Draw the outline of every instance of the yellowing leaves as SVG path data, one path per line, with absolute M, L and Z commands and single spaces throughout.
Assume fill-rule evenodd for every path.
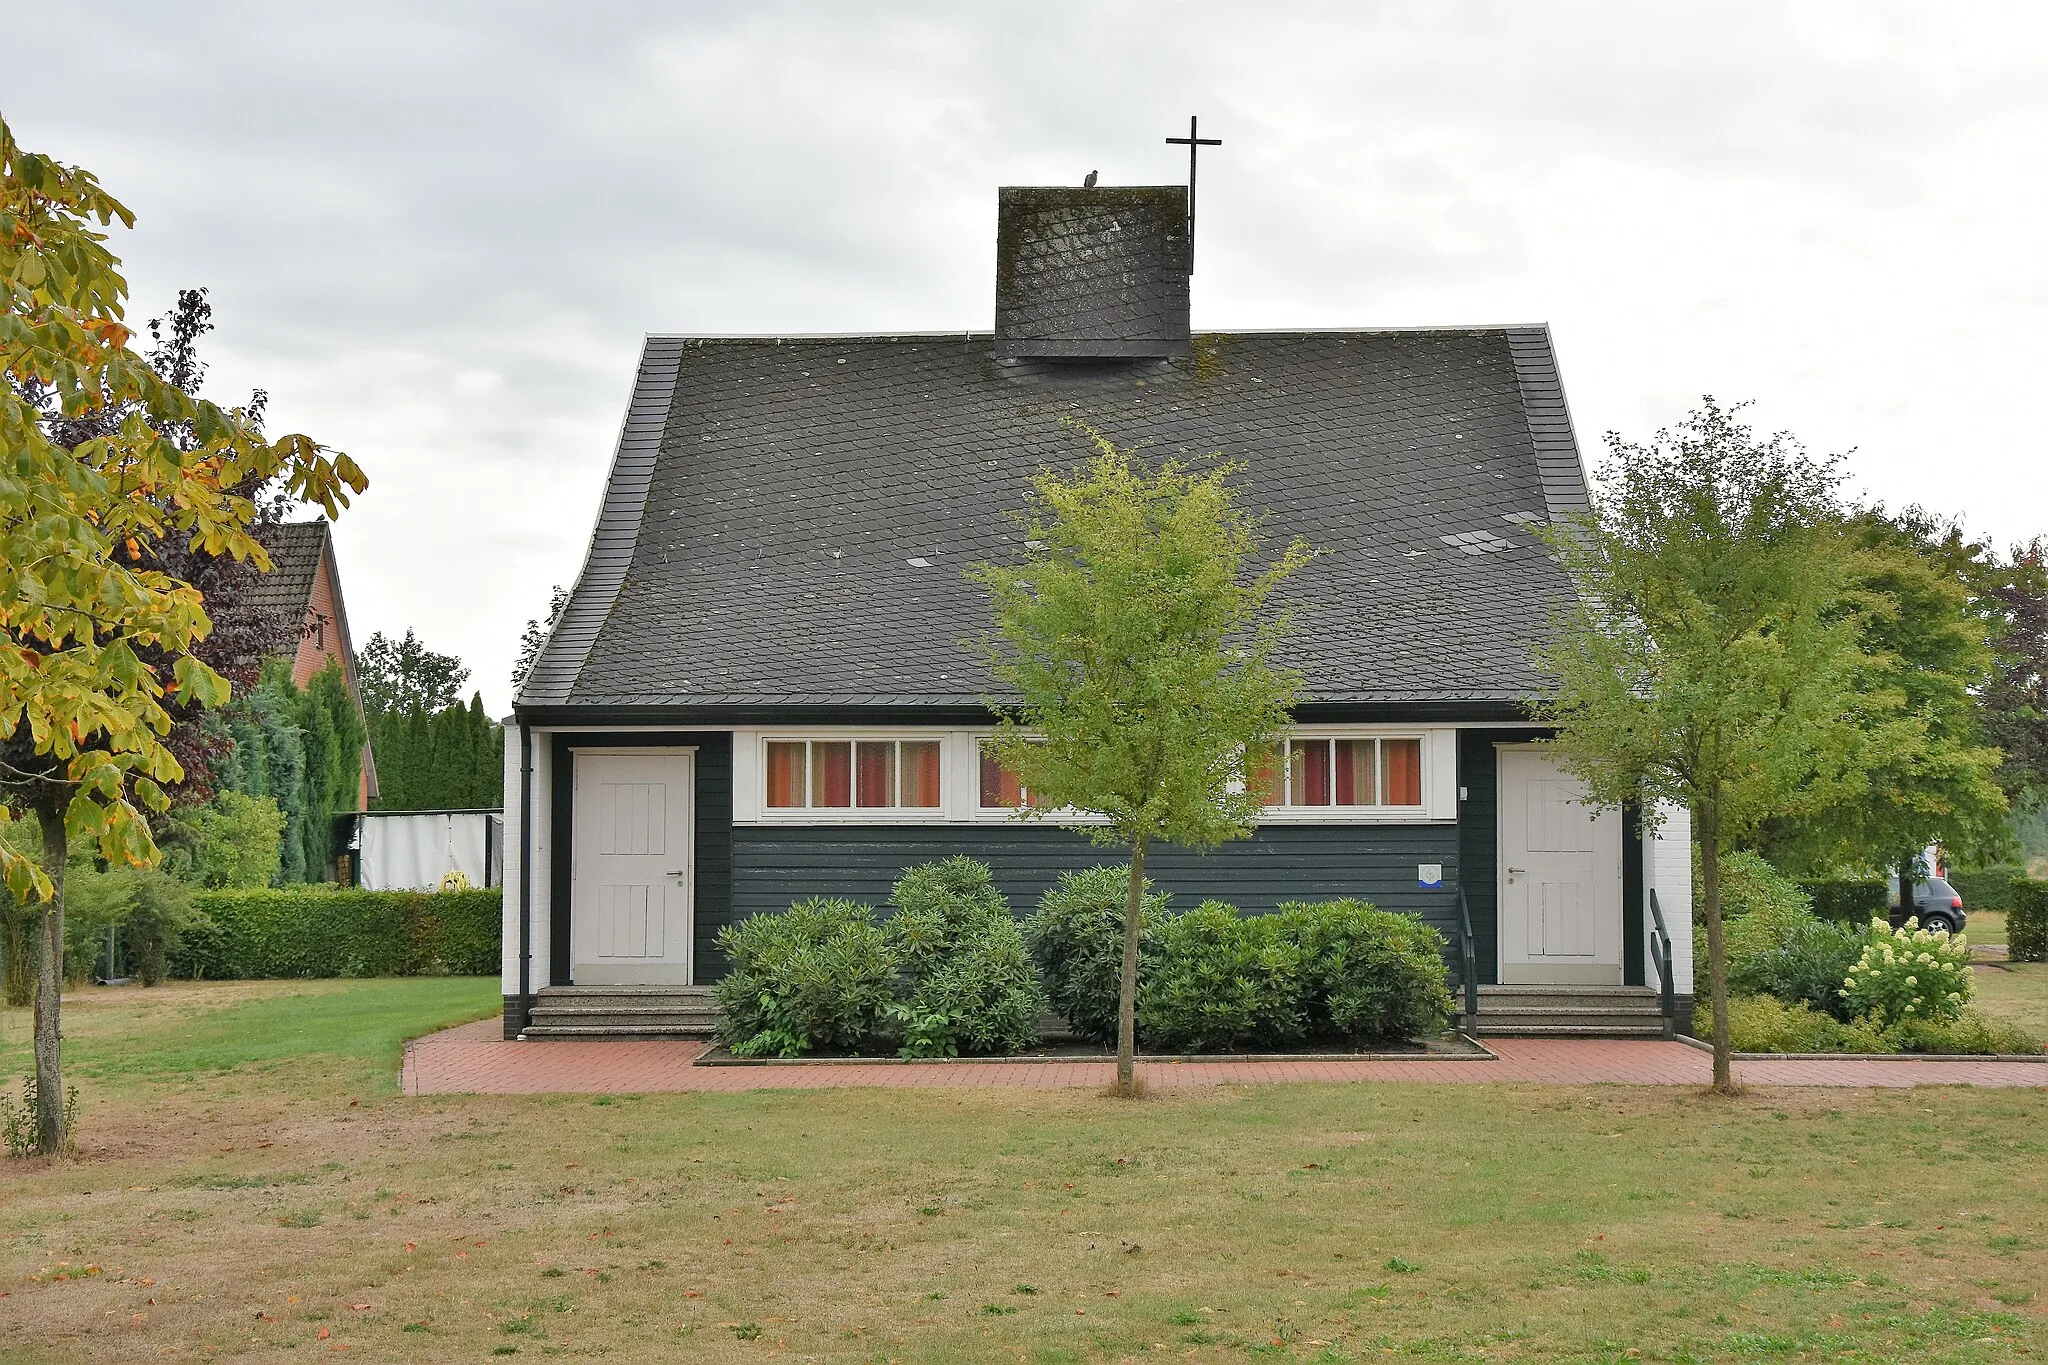
M 229 700 L 229 684 L 190 653 L 213 630 L 199 589 L 150 565 L 160 544 L 184 544 L 268 568 L 269 560 L 253 533 L 257 508 L 232 489 L 282 473 L 290 491 L 334 514 L 368 483 L 355 462 L 301 434 L 268 441 L 246 415 L 185 394 L 129 349 L 134 334 L 122 320 L 127 287 L 97 225 L 132 225 L 133 216 L 86 172 L 22 150 L 0 119 L 0 364 L 16 382 L 0 387 L 0 736 L 25 736 L 71 793 L 65 824 L 111 861 L 147 863 L 157 855 L 139 805 L 161 810 L 183 771 L 162 741 L 173 725 L 163 698 L 216 707 Z M 118 430 L 67 449 L 50 440 L 42 412 L 20 396 L 29 383 L 46 388 L 70 418 L 113 408 L 125 414 Z M 0 872 L 17 896 L 45 896 L 51 887 L 34 866 L 0 849 Z

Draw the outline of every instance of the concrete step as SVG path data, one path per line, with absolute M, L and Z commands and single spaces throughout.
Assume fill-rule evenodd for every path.
M 568 1039 L 594 1040 L 599 1039 L 703 1039 L 711 1037 L 715 1031 L 715 1025 L 639 1024 L 625 1025 L 548 1024 L 535 1021 L 527 1027 L 524 1036 L 527 1040 Z
M 1651 1038 L 1663 1036 L 1661 1001 L 1656 991 L 1642 986 L 1579 986 L 1499 985 L 1479 987 L 1477 1032 L 1486 1037 L 1584 1037 Z M 1454 992 L 1454 1000 L 1461 1011 L 1464 1004 L 1463 992 Z
M 1482 1013 L 1478 1032 L 1481 1037 L 1508 1038 L 1516 1037 L 1537 1038 L 1641 1039 L 1661 1040 L 1663 1036 L 1662 1024 L 1615 1026 L 1554 1025 L 1509 1025 L 1489 1027 Z
M 1659 1012 L 1587 1008 L 1551 1007 L 1508 1010 L 1489 1010 L 1482 1006 L 1477 1018 L 1483 1028 L 1491 1021 L 1503 1025 L 1613 1026 L 1660 1025 L 1662 1018 Z
M 714 1013 L 669 1011 L 650 1011 L 631 1013 L 604 1011 L 570 1012 L 538 1010 L 532 1015 L 528 1031 L 535 1027 L 571 1027 L 583 1029 L 615 1029 L 664 1028 L 708 1033 L 716 1030 L 722 1017 Z
M 720 994 L 710 986 L 541 986 L 532 997 L 537 1004 L 562 1005 L 580 1005 L 594 1001 L 617 1001 L 626 1005 L 708 1005 L 716 1008 Z
M 533 1012 L 524 1036 L 530 1039 L 677 1038 L 708 1038 L 715 1034 L 722 1017 L 713 987 L 704 986 L 642 985 L 547 986 L 536 993 Z

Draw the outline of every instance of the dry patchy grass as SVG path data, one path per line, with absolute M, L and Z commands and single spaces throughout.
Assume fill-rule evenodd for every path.
M 1132 1104 L 1078 1092 L 820 1091 L 642 1097 L 399 1097 L 364 1084 L 363 1056 L 314 1050 L 217 1069 L 142 1066 L 147 1043 L 109 1020 L 101 1038 L 108 1079 L 92 1083 L 78 1157 L 9 1165 L 0 1202 L 0 1359 L 265 1358 L 280 1350 L 422 1361 L 558 1355 L 622 1360 L 1105 1361 L 1171 1354 L 1198 1359 L 1899 1360 L 2006 1361 L 2040 1354 L 2048 1249 L 2048 1093 L 1761 1091 L 1733 1102 L 1672 1090 L 1360 1084 L 1190 1091 Z M 218 1029 L 246 1010 L 268 1019 L 282 988 L 243 988 L 219 1011 L 164 1017 Z M 356 983 L 296 999 L 300 1012 L 345 1020 L 349 1000 L 397 983 Z

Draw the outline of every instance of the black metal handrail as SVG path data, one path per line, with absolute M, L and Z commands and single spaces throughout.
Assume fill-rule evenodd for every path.
M 1460 882 L 1457 889 L 1462 976 L 1465 1001 L 1465 1032 L 1469 1035 L 1476 1033 L 1479 1004 L 1476 947 L 1465 889 Z
M 1648 900 L 1653 922 L 1650 944 L 1652 958 L 1657 968 L 1660 981 L 1660 1000 L 1664 1037 L 1668 1039 L 1675 1035 L 1676 1002 L 1675 997 L 1675 977 L 1672 959 L 1673 946 L 1655 888 L 1648 891 Z

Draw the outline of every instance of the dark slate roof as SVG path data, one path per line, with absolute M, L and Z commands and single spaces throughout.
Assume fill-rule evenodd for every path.
M 272 560 L 272 571 L 259 577 L 250 597 L 254 605 L 265 611 L 303 614 L 308 608 L 320 561 L 327 550 L 331 528 L 324 518 L 306 522 L 286 523 L 257 528 L 257 538 L 264 544 Z
M 1287 660 L 1304 670 L 1307 703 L 1516 703 L 1538 692 L 1529 646 L 1570 589 L 1529 528 L 1586 502 L 1584 482 L 1546 329 L 1198 334 L 1188 359 L 1094 362 L 996 361 L 988 334 L 782 339 L 649 338 L 585 570 L 518 703 L 522 708 L 963 707 L 982 700 L 988 680 L 961 644 L 987 627 L 985 596 L 961 576 L 968 565 L 1019 551 L 1009 521 L 1036 467 L 1081 463 L 1088 447 L 1061 419 L 1083 420 L 1119 442 L 1197 457 L 1217 452 L 1246 463 L 1248 502 L 1269 512 L 1272 541 L 1299 534 L 1322 552 L 1290 585 L 1300 625 Z
M 1006 187 L 999 190 L 995 316 L 995 355 L 1004 359 L 1035 357 L 1154 357 L 1186 355 L 1189 344 L 1188 190 L 1183 185 L 1110 188 Z

